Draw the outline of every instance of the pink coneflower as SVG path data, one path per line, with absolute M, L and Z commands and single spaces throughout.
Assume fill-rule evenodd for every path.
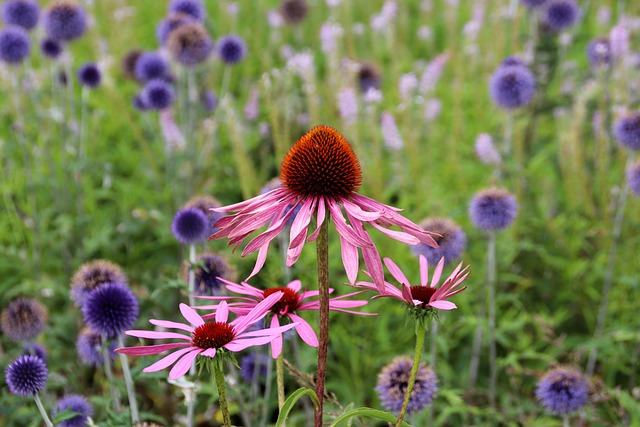
M 122 354 L 139 355 L 158 354 L 167 350 L 177 350 L 142 370 L 145 372 L 155 372 L 166 368 L 175 363 L 169 374 L 169 378 L 174 380 L 185 375 L 198 355 L 211 358 L 221 351 L 227 350 L 233 352 L 237 352 L 249 347 L 266 344 L 274 340 L 285 331 L 297 326 L 297 322 L 277 328 L 263 329 L 246 332 L 249 327 L 263 318 L 268 314 L 272 306 L 278 302 L 282 296 L 283 292 L 276 292 L 271 295 L 255 306 L 243 316 L 228 323 L 229 307 L 225 301 L 221 302 L 215 314 L 215 321 L 207 322 L 191 308 L 185 304 L 180 304 L 180 311 L 189 324 L 162 320 L 151 319 L 150 323 L 157 326 L 185 331 L 192 335 L 186 335 L 181 333 L 138 330 L 131 330 L 124 332 L 130 336 L 149 339 L 178 339 L 182 342 L 144 346 L 119 348 L 114 351 Z
M 279 301 L 272 306 L 270 310 L 274 315 L 271 321 L 270 328 L 280 328 L 279 316 L 287 317 L 293 322 L 297 323 L 296 330 L 301 339 L 310 346 L 318 347 L 318 340 L 316 334 L 308 322 L 297 315 L 298 312 L 308 310 L 319 310 L 319 301 L 310 299 L 318 296 L 319 291 L 301 291 L 302 286 L 300 280 L 294 280 L 285 287 L 281 287 L 261 290 L 252 286 L 245 282 L 239 284 L 220 278 L 219 280 L 227 284 L 227 290 L 245 296 L 204 296 L 199 298 L 208 300 L 221 301 L 239 301 L 228 303 L 229 311 L 241 316 L 245 316 L 258 304 L 274 293 L 281 293 L 282 295 Z M 329 310 L 364 315 L 376 315 L 371 313 L 363 313 L 349 310 L 349 309 L 364 306 L 369 301 L 363 300 L 345 300 L 348 298 L 363 293 L 360 291 L 336 297 L 329 300 Z M 283 341 L 281 335 L 271 342 L 272 354 L 273 358 L 277 358 L 281 352 Z M 218 310 L 219 305 L 199 306 L 194 308 Z M 203 319 L 208 319 L 213 317 L 217 314 L 213 313 L 203 316 Z
M 383 259 L 391 275 L 403 286 L 401 290 L 385 281 L 384 291 L 373 298 L 388 297 L 397 299 L 406 303 L 410 306 L 424 309 L 430 307 L 443 310 L 450 310 L 458 307 L 447 299 L 465 290 L 467 286 L 457 289 L 467 277 L 469 266 L 463 268 L 461 262 L 452 273 L 439 288 L 435 288 L 441 277 L 444 264 L 444 257 L 440 260 L 435 269 L 430 284 L 428 262 L 424 255 L 419 255 L 421 284 L 413 287 L 404 274 L 394 262 L 388 258 Z M 358 282 L 355 286 L 375 290 L 379 289 L 374 283 L 366 282 Z
M 290 238 L 286 263 L 289 268 L 298 260 L 305 242 L 317 240 L 323 221 L 332 219 L 338 232 L 342 250 L 342 260 L 350 283 L 355 283 L 359 265 L 358 249 L 362 252 L 365 263 L 380 291 L 384 292 L 384 274 L 379 254 L 364 225 L 369 225 L 394 239 L 412 246 L 421 242 L 437 248 L 437 244 L 430 233 L 399 214 L 400 209 L 386 205 L 356 193 L 362 181 L 361 169 L 357 157 L 344 137 L 333 128 L 326 126 L 316 126 L 300 138 L 290 150 L 283 161 L 280 174 L 281 187 L 243 202 L 213 210 L 220 212 L 239 211 L 235 214 L 222 218 L 214 225 L 220 230 L 208 238 L 215 239 L 226 237 L 237 248 L 248 236 L 268 223 L 268 228 L 248 243 L 242 253 L 242 257 L 259 250 L 256 264 L 249 277 L 254 276 L 264 265 L 270 243 L 286 226 L 287 221 L 299 205 L 299 211 L 290 229 Z M 313 217 L 317 218 L 317 228 L 308 236 L 309 225 Z M 403 231 L 389 229 L 395 225 Z

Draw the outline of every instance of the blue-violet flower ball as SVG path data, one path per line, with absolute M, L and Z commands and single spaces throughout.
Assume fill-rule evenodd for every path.
M 9 64 L 16 64 L 20 63 L 29 56 L 31 44 L 27 32 L 20 27 L 12 26 L 0 30 L 0 60 Z
M 627 115 L 618 120 L 614 125 L 614 135 L 618 143 L 625 148 L 636 151 L 640 150 L 640 112 L 636 112 Z
M 186 66 L 193 66 L 204 62 L 209 56 L 213 48 L 213 43 L 205 28 L 196 22 L 183 25 L 171 32 L 167 40 L 167 47 L 175 61 Z
M 536 82 L 534 76 L 529 69 L 523 66 L 500 66 L 494 73 L 490 80 L 490 95 L 495 104 L 504 109 L 511 110 L 524 106 L 530 103 L 535 93 L 536 87 Z
M 397 412 L 401 410 L 406 393 L 408 383 L 413 365 L 412 359 L 407 356 L 401 356 L 396 358 L 382 369 L 378 376 L 376 390 L 379 394 L 381 403 L 388 411 Z M 438 389 L 438 379 L 433 370 L 423 363 L 420 363 L 414 386 L 412 390 L 407 411 L 409 413 L 414 413 L 420 411 L 432 402 Z
M 192 268 L 195 276 L 194 287 L 195 294 L 202 296 L 213 296 L 220 295 L 224 290 L 224 283 L 219 278 L 235 281 L 236 275 L 235 271 L 228 263 L 225 259 L 212 253 L 203 253 L 197 257 L 195 265 Z M 188 282 L 189 266 L 187 263 L 184 270 L 184 277 Z
M 1 14 L 3 22 L 7 25 L 15 25 L 23 28 L 26 30 L 30 30 L 34 28 L 38 22 L 40 10 L 38 3 L 34 0 L 5 0 L 2 5 Z
M 69 410 L 77 414 L 73 417 L 61 422 L 56 425 L 60 427 L 85 427 L 89 417 L 93 415 L 93 406 L 82 396 L 73 394 L 65 396 L 57 402 L 53 411 L 53 415 L 55 418 L 58 414 Z
M 82 264 L 74 274 L 71 280 L 71 295 L 77 305 L 82 305 L 86 297 L 89 293 L 107 283 L 117 282 L 127 284 L 128 280 L 121 267 L 114 263 L 108 260 L 98 259 Z
M 75 2 L 67 0 L 61 0 L 56 2 L 45 11 L 44 16 L 44 29 L 47 36 L 52 39 L 67 42 L 74 40 L 80 37 L 85 33 L 87 26 L 87 15 L 84 9 Z
M 218 229 L 214 227 L 215 223 L 220 219 L 226 215 L 221 212 L 216 212 L 210 209 L 222 207 L 221 206 L 220 202 L 214 198 L 209 196 L 195 196 L 187 202 L 184 206 L 184 208 L 196 208 L 202 211 L 207 217 L 209 223 L 208 227 L 210 233 L 214 233 L 218 231 Z
M 142 82 L 147 82 L 154 79 L 161 79 L 167 75 L 169 70 L 169 64 L 162 55 L 156 52 L 144 52 L 137 59 L 134 70 L 134 75 L 136 79 Z
M 627 182 L 631 191 L 637 196 L 640 196 L 640 162 L 636 162 L 635 164 L 630 167 L 627 171 Z
M 521 3 L 530 8 L 537 8 L 545 4 L 547 0 L 521 0 Z
M 15 341 L 27 341 L 32 339 L 42 332 L 45 327 L 47 321 L 48 315 L 44 306 L 36 300 L 27 298 L 16 298 L 4 309 L 0 315 L 0 327 L 6 336 Z
M 416 256 L 423 255 L 427 260 L 429 264 L 434 266 L 444 257 L 445 261 L 445 265 L 452 263 L 459 259 L 466 246 L 467 238 L 463 230 L 452 220 L 448 218 L 427 218 L 419 224 L 425 230 L 437 233 L 443 237 L 433 236 L 439 246 L 438 248 L 433 248 L 423 243 L 411 246 L 411 250 Z
M 163 110 L 169 107 L 173 104 L 175 98 L 175 94 L 174 90 L 170 84 L 160 79 L 155 79 L 146 84 L 141 93 L 142 100 L 148 109 L 159 110 Z
M 269 357 L 261 353 L 250 352 L 240 360 L 241 375 L 245 382 L 250 383 L 256 380 L 259 382 L 263 382 L 267 374 L 267 365 L 269 361 Z
M 612 61 L 612 56 L 610 43 L 608 38 L 602 37 L 592 40 L 588 45 L 587 50 L 587 54 L 590 64 L 594 68 L 605 66 L 609 66 Z
M 76 348 L 80 361 L 84 364 L 89 365 L 100 366 L 104 364 L 104 358 L 102 352 L 103 341 L 101 335 L 93 331 L 89 328 L 85 328 L 77 337 Z M 117 348 L 117 344 L 114 340 L 110 340 L 108 348 L 108 354 L 112 362 L 116 357 L 115 349 Z
M 210 230 L 207 216 L 199 208 L 183 208 L 177 212 L 172 222 L 171 229 L 174 236 L 180 243 L 187 245 L 198 243 L 206 239 Z
M 489 188 L 481 191 L 475 195 L 471 201 L 469 208 L 469 212 L 471 219 L 475 226 L 483 230 L 501 230 L 512 224 L 516 217 L 518 209 L 518 205 L 514 196 L 506 190 L 499 188 Z
M 542 377 L 538 383 L 536 390 L 536 396 L 540 403 L 548 410 L 556 414 L 564 414 L 576 411 L 583 407 L 587 403 L 589 396 L 589 384 L 587 380 L 581 373 L 576 370 L 571 368 L 559 367 L 550 371 Z
M 40 46 L 41 51 L 45 57 L 53 59 L 59 57 L 63 50 L 63 45 L 59 41 L 48 38 L 46 38 L 41 41 Z
M 85 323 L 94 331 L 109 338 L 117 336 L 134 325 L 138 317 L 139 311 L 139 307 L 138 302 L 133 292 L 126 285 L 116 282 L 104 284 L 94 291 L 90 292 L 81 308 Z
M 160 45 L 164 46 L 169 36 L 173 31 L 181 26 L 191 22 L 194 22 L 194 18 L 189 15 L 182 13 L 171 13 L 166 17 L 159 22 L 156 28 L 156 37 Z
M 94 63 L 86 63 L 79 68 L 77 74 L 77 78 L 81 85 L 90 88 L 95 88 L 99 86 L 102 80 L 102 74 L 98 66 Z
M 217 43 L 217 51 L 220 58 L 224 63 L 231 65 L 239 62 L 244 59 L 247 53 L 247 49 L 246 44 L 242 38 L 236 35 L 227 35 L 219 39 Z
M 542 11 L 541 19 L 543 24 L 552 32 L 559 32 L 567 29 L 573 26 L 577 22 L 579 15 L 579 8 L 575 0 L 551 0 L 546 3 Z
M 505 58 L 504 58 L 500 65 L 501 66 L 526 66 L 526 65 L 522 59 L 516 56 L 509 56 Z
M 5 371 L 5 379 L 11 393 L 23 397 L 28 397 L 40 392 L 45 387 L 48 376 L 48 371 L 45 363 L 40 357 L 29 355 L 22 355 L 8 365 Z
M 38 343 L 31 343 L 23 345 L 23 350 L 24 350 L 23 354 L 36 356 L 42 359 L 46 364 L 48 355 L 45 347 Z
M 198 21 L 202 21 L 206 18 L 206 13 L 204 5 L 201 0 L 171 0 L 168 7 L 168 13 L 180 13 L 188 15 Z

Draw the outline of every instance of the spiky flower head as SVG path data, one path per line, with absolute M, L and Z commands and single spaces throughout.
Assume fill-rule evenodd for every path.
M 543 376 L 538 383 L 536 390 L 536 396 L 539 402 L 548 410 L 556 414 L 564 414 L 573 412 L 582 408 L 587 402 L 589 398 L 589 383 L 586 377 L 581 373 L 573 368 L 563 367 L 559 367 L 550 371 Z
M 88 293 L 98 288 L 107 283 L 118 282 L 118 283 L 127 284 L 128 280 L 121 267 L 114 263 L 107 260 L 99 259 L 82 264 L 75 273 L 71 280 L 71 295 L 77 305 L 82 305 Z
M 269 362 L 269 358 L 266 354 L 251 352 L 242 358 L 240 362 L 241 372 L 241 376 L 246 382 L 250 383 L 256 380 L 259 382 L 264 382 L 267 374 L 267 365 Z
M 617 121 L 614 126 L 614 135 L 618 143 L 625 148 L 635 151 L 640 150 L 640 112 L 635 112 L 626 115 Z
M 220 59 L 226 64 L 231 65 L 236 64 L 243 60 L 247 53 L 247 47 L 245 41 L 240 37 L 236 35 L 228 35 L 220 38 L 217 43 L 217 52 Z
M 93 415 L 93 406 L 81 395 L 72 394 L 63 397 L 63 398 L 57 401 L 53 411 L 53 415 L 55 418 L 58 414 L 69 410 L 77 414 L 71 418 L 64 420 L 56 425 L 60 427 L 86 427 L 89 416 Z
M 79 68 L 77 74 L 78 80 L 82 86 L 90 88 L 95 88 L 99 86 L 102 80 L 102 74 L 98 66 L 94 63 L 86 63 Z
M 399 356 L 383 368 L 379 374 L 376 389 L 379 394 L 381 403 L 388 411 L 397 412 L 401 411 L 413 365 L 412 359 L 407 356 Z M 420 411 L 432 402 L 438 389 L 438 378 L 431 368 L 427 366 L 424 362 L 421 362 L 418 371 L 407 409 L 407 413 L 414 413 Z
M 170 34 L 176 29 L 181 26 L 196 20 L 192 16 L 182 13 L 176 12 L 178 13 L 171 13 L 166 17 L 159 22 L 156 28 L 156 37 L 160 45 L 164 46 Z
M 33 29 L 37 24 L 40 12 L 40 8 L 36 0 L 5 0 L 1 7 L 0 14 L 4 23 L 7 25 L 13 25 L 21 27 L 27 30 Z
M 206 13 L 204 5 L 201 0 L 171 0 L 168 6 L 168 13 L 179 13 L 187 15 L 198 21 L 203 21 L 206 17 Z
M 221 207 L 221 203 L 216 199 L 210 196 L 205 195 L 203 196 L 195 196 L 185 203 L 184 208 L 195 208 L 200 210 L 207 216 L 209 223 L 209 233 L 213 229 L 215 233 L 214 225 L 218 220 L 224 216 L 224 214 L 211 210 L 213 209 Z
M 211 230 L 210 230 L 208 218 L 203 211 L 195 207 L 179 209 L 172 222 L 171 229 L 174 236 L 180 243 L 187 245 L 194 244 L 206 240 L 207 236 Z
M 83 364 L 89 365 L 100 366 L 104 364 L 104 358 L 102 352 L 103 341 L 101 335 L 93 331 L 89 328 L 84 328 L 77 337 L 76 348 L 79 359 Z M 116 341 L 111 340 L 109 344 L 108 351 L 111 361 L 115 360 L 116 354 L 114 351 L 116 347 Z
M 501 62 L 500 66 L 526 66 L 526 65 L 522 59 L 517 56 L 509 56 L 505 58 Z
M 48 371 L 45 363 L 40 357 L 29 355 L 22 355 L 8 365 L 5 371 L 5 379 L 11 393 L 23 397 L 28 397 L 40 392 L 45 387 L 48 376 Z
M 213 43 L 209 35 L 204 27 L 198 23 L 193 22 L 180 26 L 171 32 L 167 40 L 167 47 L 173 58 L 179 63 L 186 66 L 193 66 L 204 62 L 209 56 L 213 48 Z
M 534 76 L 529 69 L 524 66 L 500 66 L 491 77 L 489 87 L 490 91 L 490 95 L 495 104 L 501 108 L 511 110 L 524 106 L 530 103 L 535 93 L 536 87 L 536 82 Z
M 306 17 L 308 13 L 309 9 L 308 5 L 306 0 L 283 0 L 280 5 L 279 10 L 280 15 L 285 23 L 293 25 L 301 23 Z
M 577 21 L 579 16 L 580 10 L 575 0 L 549 0 L 544 6 L 542 10 L 541 21 L 546 28 L 553 32 L 558 32 L 563 31 L 573 26 Z
M 223 290 L 224 282 L 220 281 L 220 278 L 232 281 L 236 281 L 236 272 L 225 259 L 212 253 L 205 253 L 198 256 L 195 264 L 192 268 L 195 276 L 194 291 L 196 295 L 205 296 L 219 295 Z M 187 263 L 184 270 L 185 280 L 188 280 L 189 267 Z
M 46 364 L 48 356 L 46 349 L 44 346 L 38 343 L 30 343 L 23 345 L 23 354 L 36 356 L 42 359 Z
M 469 208 L 469 214 L 474 225 L 483 230 L 501 230 L 510 226 L 517 216 L 518 206 L 517 202 L 514 196 L 503 188 L 490 188 L 478 192 L 472 199 Z
M 640 196 L 640 162 L 636 162 L 635 164 L 630 167 L 627 171 L 627 183 L 632 192 L 637 196 Z
M 145 52 L 139 55 L 135 63 L 134 71 L 134 75 L 137 80 L 143 82 L 147 82 L 154 79 L 163 79 L 169 72 L 169 64 L 161 54 L 157 52 Z
M 29 56 L 31 44 L 29 37 L 26 31 L 20 27 L 16 26 L 12 26 L 6 28 L 0 29 L 0 61 L 10 64 L 18 64 L 24 61 Z
M 26 341 L 34 338 L 41 333 L 46 324 L 48 316 L 45 308 L 41 303 L 36 300 L 28 298 L 17 298 L 10 302 L 0 315 L 0 325 L 4 334 L 14 341 Z
M 601 37 L 593 40 L 588 44 L 587 51 L 587 55 L 590 63 L 593 68 L 603 67 L 611 66 L 612 58 L 611 46 L 608 37 Z
M 173 103 L 175 99 L 175 92 L 172 86 L 166 81 L 160 79 L 156 79 L 148 82 L 144 87 L 140 95 L 144 104 L 147 109 L 162 110 L 169 108 Z
M 138 317 L 139 311 L 138 301 L 132 291 L 126 285 L 116 282 L 112 282 L 103 285 L 89 294 L 82 306 L 82 312 L 85 323 L 96 332 L 104 336 L 111 338 L 120 334 L 125 330 L 131 328 L 135 323 Z
M 49 7 L 44 13 L 44 29 L 47 36 L 52 39 L 65 42 L 70 42 L 80 37 L 85 33 L 87 26 L 87 15 L 84 9 L 75 2 L 68 0 L 58 0 Z
M 62 53 L 63 49 L 63 45 L 58 41 L 50 38 L 46 38 L 41 41 L 40 46 L 41 51 L 46 58 L 54 59 L 58 57 Z
M 438 234 L 440 236 L 434 236 L 434 240 L 438 243 L 439 248 L 433 248 L 422 243 L 411 247 L 412 252 L 417 256 L 424 255 L 428 262 L 434 265 L 438 263 L 441 258 L 445 258 L 445 265 L 450 264 L 458 260 L 465 249 L 467 240 L 466 235 L 460 226 L 455 223 L 452 219 L 435 217 L 433 218 L 427 218 L 418 224 L 423 228 Z

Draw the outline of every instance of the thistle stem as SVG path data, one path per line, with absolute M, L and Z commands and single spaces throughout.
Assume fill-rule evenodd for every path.
M 317 241 L 317 257 L 319 300 L 319 318 L 320 328 L 318 354 L 318 360 L 316 384 L 316 393 L 319 404 L 315 411 L 314 422 L 315 427 L 322 427 L 323 415 L 323 405 L 325 389 L 326 366 L 328 351 L 329 327 L 329 273 L 328 240 L 328 221 L 324 220 Z
M 130 409 L 131 414 L 132 424 L 137 424 L 140 420 L 137 404 L 135 396 L 135 390 L 134 385 L 130 371 L 127 357 L 123 354 L 119 354 L 119 356 L 122 367 L 123 374 L 127 391 Z M 117 343 L 120 348 L 124 347 L 123 337 L 120 334 L 117 338 Z
M 218 390 L 219 402 L 223 417 L 223 422 L 225 427 L 231 427 L 230 419 L 226 396 L 226 389 L 222 367 L 219 363 L 214 363 L 213 373 Z
M 563 417 L 563 427 L 570 427 L 569 418 L 570 417 L 566 414 L 564 414 Z
M 110 389 L 113 407 L 114 411 L 118 413 L 122 411 L 119 392 L 115 386 L 115 384 L 111 364 L 111 359 L 109 353 L 109 349 L 107 337 L 104 334 L 102 337 L 102 352 L 104 365 L 105 369 L 105 373 L 110 385 Z
M 40 399 L 38 393 L 34 394 L 34 398 L 36 405 L 37 406 L 42 417 L 47 427 L 54 427 L 54 425 L 50 420 L 44 407 Z
M 282 351 L 276 360 L 276 370 L 277 386 L 278 408 L 281 411 L 285 401 L 284 380 L 284 369 L 283 358 Z M 285 427 L 284 423 L 280 426 Z
M 401 426 L 409 404 L 416 377 L 418 372 L 425 341 L 425 337 L 426 329 L 424 323 L 419 320 L 416 324 L 415 334 L 416 332 L 416 344 L 415 351 L 411 373 L 408 381 L 403 404 L 395 425 L 399 427 Z
M 490 231 L 488 237 L 487 275 L 488 287 L 489 335 L 490 380 L 489 389 L 489 401 L 490 407 L 495 407 L 497 377 L 496 354 L 496 341 L 495 337 L 496 321 L 496 258 L 495 254 L 496 250 L 496 245 L 495 232 Z

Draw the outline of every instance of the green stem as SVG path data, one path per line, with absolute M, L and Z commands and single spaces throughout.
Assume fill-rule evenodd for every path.
M 40 399 L 38 393 L 34 394 L 34 398 L 36 405 L 38 408 L 40 412 L 47 427 L 54 427 L 53 423 L 50 420 L 42 403 Z
M 276 367 L 277 389 L 278 405 L 279 411 L 281 411 L 285 401 L 284 380 L 284 367 L 282 351 L 276 360 Z M 282 427 L 285 427 L 285 424 L 281 424 Z
M 319 299 L 319 317 L 320 331 L 318 353 L 318 360 L 316 384 L 316 393 L 319 404 L 315 411 L 314 420 L 315 427 L 322 427 L 323 413 L 323 405 L 325 390 L 326 366 L 328 351 L 329 327 L 329 268 L 328 245 L 328 221 L 324 220 L 317 241 L 317 257 L 318 277 Z
M 496 303 L 495 299 L 496 295 L 496 245 L 495 232 L 491 231 L 488 237 L 487 277 L 488 283 L 489 339 L 490 376 L 489 393 L 489 403 L 491 407 L 495 407 L 496 387 L 497 382 L 496 349 L 495 331 L 496 327 Z
M 396 423 L 396 427 L 400 427 L 401 426 L 407 410 L 418 371 L 425 341 L 425 335 L 426 329 L 424 324 L 422 321 L 418 321 L 416 325 L 416 345 L 414 359 L 410 377 L 408 382 L 402 407 Z
M 140 420 L 137 404 L 135 397 L 135 390 L 134 385 L 130 371 L 128 361 L 126 355 L 122 354 L 119 354 L 120 359 L 122 367 L 123 374 L 127 391 L 130 409 L 131 414 L 132 424 L 137 424 Z M 124 347 L 123 337 L 120 334 L 117 338 L 118 347 Z
M 102 338 L 102 352 L 104 365 L 105 369 L 105 373 L 109 383 L 110 387 L 113 408 L 116 413 L 120 413 L 122 411 L 119 393 L 115 385 L 111 364 L 111 359 L 109 353 L 109 348 L 107 336 L 103 335 Z
M 226 396 L 226 390 L 223 371 L 219 363 L 214 363 L 214 367 L 213 372 L 218 391 L 219 400 L 220 408 L 222 412 L 223 418 L 223 422 L 225 427 L 231 427 L 230 419 Z

